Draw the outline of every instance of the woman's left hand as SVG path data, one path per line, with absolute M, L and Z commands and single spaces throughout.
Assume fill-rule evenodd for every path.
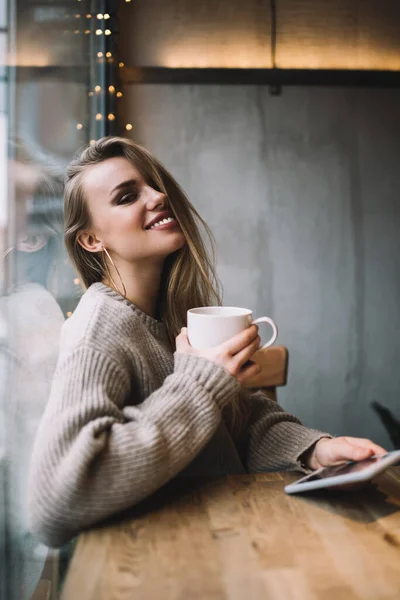
M 327 466 L 331 466 L 343 462 L 353 460 L 362 460 L 377 455 L 386 454 L 387 450 L 367 439 L 351 437 L 337 437 L 332 439 L 326 438 L 321 438 L 307 454 L 304 461 L 307 466 L 314 470 Z

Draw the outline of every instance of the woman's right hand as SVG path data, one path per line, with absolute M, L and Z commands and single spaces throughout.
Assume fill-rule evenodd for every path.
M 176 352 L 181 353 L 190 354 L 200 356 L 222 367 L 242 385 L 250 377 L 258 374 L 261 370 L 258 364 L 254 363 L 246 364 L 254 353 L 259 349 L 260 343 L 260 338 L 258 334 L 258 326 L 252 325 L 219 346 L 205 349 L 194 349 L 189 342 L 186 327 L 182 328 L 180 333 L 176 338 Z

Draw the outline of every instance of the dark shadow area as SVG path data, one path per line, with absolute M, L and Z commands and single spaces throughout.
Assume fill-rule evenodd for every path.
M 387 432 L 392 442 L 395 449 L 400 448 L 400 422 L 392 412 L 386 407 L 377 401 L 373 401 L 371 404 L 372 409 L 375 411 L 381 421 Z

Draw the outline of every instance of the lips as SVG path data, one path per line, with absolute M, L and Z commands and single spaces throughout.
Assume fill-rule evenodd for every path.
M 145 227 L 145 229 L 148 229 L 156 223 L 164 219 L 171 218 L 173 218 L 173 214 L 168 209 L 157 214 Z

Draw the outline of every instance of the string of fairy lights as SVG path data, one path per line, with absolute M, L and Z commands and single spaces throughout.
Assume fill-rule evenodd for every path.
M 119 33 L 116 13 L 117 5 L 117 0 L 92 0 L 88 2 L 84 0 L 77 0 L 78 8 L 75 14 L 76 27 L 73 34 L 88 36 L 89 59 L 88 112 L 88 123 L 77 122 L 76 129 L 85 133 L 89 143 L 94 144 L 95 140 L 105 135 L 119 135 L 130 131 L 134 128 L 131 123 L 125 123 L 122 127 L 118 120 L 118 100 L 123 97 L 120 82 L 121 78 L 119 72 L 125 65 L 123 61 L 118 60 L 118 50 L 117 37 Z M 125 0 L 126 4 L 132 0 Z
M 118 28 L 116 12 L 117 0 L 77 0 L 77 9 L 73 18 L 74 25 L 73 34 L 87 36 L 89 59 L 89 71 L 87 95 L 88 105 L 88 117 L 86 123 L 80 122 L 76 123 L 76 129 L 82 132 L 90 143 L 94 144 L 95 140 L 105 135 L 120 135 L 133 129 L 132 123 L 125 123 L 122 127 L 118 121 L 118 102 L 123 96 L 120 81 L 120 71 L 126 65 L 119 58 L 118 43 L 117 45 Z M 72 281 L 74 286 L 80 286 L 80 279 L 75 275 Z M 72 316 L 73 311 L 67 309 L 65 314 L 68 318 Z M 132 0 L 125 0 L 126 4 Z

